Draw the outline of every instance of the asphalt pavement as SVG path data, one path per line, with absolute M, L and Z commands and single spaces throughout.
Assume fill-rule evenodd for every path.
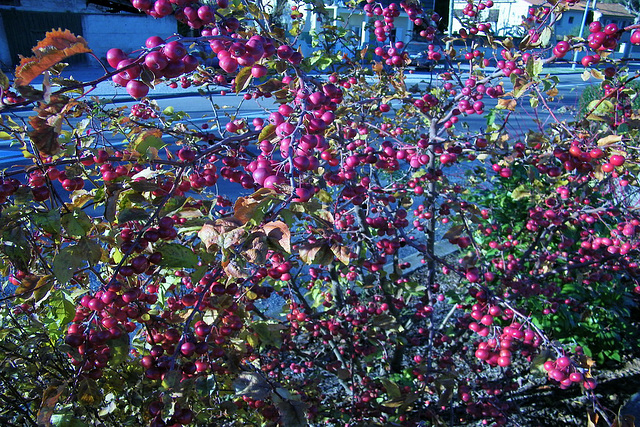
M 172 88 L 166 83 L 162 82 L 149 91 L 149 97 L 155 99 L 159 99 L 194 96 L 198 96 L 203 87 L 191 86 L 187 88 L 182 88 L 179 83 L 177 88 Z M 124 87 L 118 86 L 109 78 L 101 82 L 97 83 L 94 89 L 90 91 L 88 95 L 111 98 L 115 102 L 124 102 L 133 101 L 132 97 L 128 95 Z M 100 79 L 104 74 L 104 70 L 98 67 L 90 66 L 74 65 L 66 68 L 62 73 L 61 77 L 66 78 L 72 78 L 81 82 L 90 82 Z M 580 74 L 585 70 L 581 66 L 574 69 L 569 65 L 553 66 L 547 66 L 546 71 L 554 75 Z M 429 75 L 430 72 L 424 71 L 412 71 L 406 75 L 409 82 L 414 80 L 418 81 Z M 37 88 L 42 84 L 43 78 L 39 77 L 31 83 Z M 214 86 L 208 86 L 218 93 L 225 88 Z M 436 69 L 431 73 L 438 74 L 444 70 Z M 487 67 L 486 72 L 493 72 L 495 68 Z M 10 72 L 8 75 L 11 80 L 12 77 Z

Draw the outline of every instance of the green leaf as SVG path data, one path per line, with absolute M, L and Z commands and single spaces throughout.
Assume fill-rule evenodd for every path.
M 119 338 L 109 341 L 109 347 L 111 350 L 110 354 L 111 354 L 110 364 L 115 365 L 125 362 L 129 359 L 130 344 L 129 339 L 129 334 L 123 333 Z
M 241 372 L 232 384 L 237 396 L 247 396 L 253 399 L 259 400 L 263 400 L 270 395 L 272 391 L 269 383 L 267 382 L 262 374 L 255 372 Z
M 282 339 L 281 332 L 284 328 L 284 326 L 276 323 L 267 322 L 263 321 L 258 321 L 253 323 L 252 323 L 251 327 L 258 336 L 261 343 L 265 346 L 272 346 L 279 349 L 282 344 Z
M 146 221 L 149 217 L 149 213 L 145 210 L 141 208 L 137 208 L 128 208 L 124 209 L 119 213 L 118 218 L 118 223 L 121 224 L 130 221 Z
M 31 215 L 31 219 L 33 223 L 44 231 L 53 235 L 56 236 L 60 235 L 61 231 L 61 220 L 60 213 L 57 209 L 44 212 L 38 212 Z
M 305 414 L 308 405 L 299 400 L 279 397 L 282 393 L 272 395 L 272 399 L 274 404 L 278 410 L 283 424 L 289 427 L 306 427 L 308 424 Z
M 61 328 L 65 326 L 72 321 L 75 315 L 75 305 L 69 295 L 63 291 L 59 291 L 51 295 L 48 301 L 50 307 L 56 323 Z
M 157 150 L 164 148 L 167 144 L 162 140 L 162 132 L 158 130 L 147 130 L 139 134 L 133 142 L 130 148 L 141 154 L 147 154 L 150 148 Z
M 6 255 L 9 259 L 9 260 L 17 269 L 27 271 L 30 262 L 31 248 L 22 228 L 18 226 L 14 226 L 3 233 L 2 238 L 0 241 L 0 251 Z
M 511 195 L 510 195 L 512 199 L 517 201 L 523 199 L 530 197 L 531 197 L 531 195 L 530 191 L 526 189 L 525 185 L 520 185 L 512 191 Z
M 612 102 L 608 100 L 602 100 L 598 99 L 590 102 L 587 108 L 587 111 L 591 111 L 594 115 L 598 116 L 602 116 L 610 113 L 614 110 L 614 106 Z
M 72 413 L 65 413 L 63 414 L 55 414 L 51 416 L 51 425 L 58 427 L 88 427 L 89 425 L 75 417 Z
M 10 134 L 6 132 L 2 131 L 1 133 L 0 131 L 0 139 L 3 140 L 10 140 L 15 138 Z
M 528 59 L 526 66 L 527 75 L 528 73 L 531 77 L 535 77 L 537 76 L 542 72 L 543 68 L 543 61 L 538 58 L 534 58 L 533 56 Z
M 95 265 L 99 262 L 102 257 L 102 247 L 94 240 L 92 240 L 87 237 L 83 237 L 76 246 L 76 250 L 85 255 L 87 260 L 91 266 Z
M 235 90 L 236 94 L 246 89 L 249 85 L 251 81 L 252 76 L 251 72 L 252 70 L 252 66 L 245 66 L 240 70 L 236 76 L 235 81 Z
M 73 212 L 67 213 L 61 216 L 61 223 L 64 228 L 70 236 L 77 237 L 82 237 L 86 235 L 92 227 L 92 223 L 90 218 L 83 210 L 76 208 Z
M 270 140 L 274 138 L 275 134 L 276 126 L 272 124 L 267 124 L 261 131 L 259 135 L 258 140 L 260 142 L 266 140 Z
M 86 406 L 96 406 L 101 403 L 102 399 L 102 395 L 100 389 L 97 384 L 95 380 L 87 377 L 83 377 L 79 382 L 77 389 L 77 396 L 79 403 L 80 403 Z
M 381 378 L 381 381 L 388 395 L 391 399 L 398 398 L 400 398 L 402 394 L 398 385 L 398 384 L 385 378 Z
M 163 387 L 168 390 L 171 390 L 179 386 L 182 376 L 180 372 L 173 370 L 164 374 L 162 384 Z
M 189 248 L 177 243 L 171 243 L 161 246 L 158 250 L 162 255 L 161 265 L 170 268 L 195 268 L 198 264 L 198 256 Z
M 52 270 L 59 283 L 63 284 L 67 283 L 84 264 L 84 259 L 82 258 L 82 254 L 76 251 L 74 246 L 67 246 L 60 251 L 55 257 L 53 261 Z
M 537 108 L 539 104 L 539 100 L 538 98 L 534 96 L 529 99 L 530 104 L 532 108 Z
M 171 215 L 181 209 L 188 200 L 186 197 L 180 197 L 174 196 L 169 199 L 165 204 L 162 209 L 159 216 L 162 217 Z
M 542 47 L 546 47 L 549 43 L 551 39 L 552 33 L 552 31 L 550 27 L 544 27 L 536 44 L 536 46 Z

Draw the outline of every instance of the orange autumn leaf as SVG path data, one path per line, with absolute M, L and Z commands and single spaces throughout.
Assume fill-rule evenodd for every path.
M 59 29 L 46 33 L 45 39 L 41 40 L 33 49 L 35 56 L 26 58 L 21 56 L 20 64 L 16 67 L 15 78 L 15 86 L 27 85 L 46 70 L 61 61 L 75 54 L 91 52 L 84 37 L 74 35 L 68 30 L 63 31 Z
M 38 57 L 38 51 L 44 50 L 48 48 L 53 47 L 59 50 L 63 50 L 75 47 L 78 43 L 84 46 L 88 49 L 86 40 L 81 36 L 76 36 L 67 29 L 63 30 L 59 29 L 45 33 L 45 38 L 38 43 L 32 50 Z

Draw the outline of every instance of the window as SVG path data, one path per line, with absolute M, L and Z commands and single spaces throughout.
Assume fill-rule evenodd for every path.
M 576 17 L 570 16 L 568 19 L 568 23 L 571 24 L 574 22 L 574 18 Z

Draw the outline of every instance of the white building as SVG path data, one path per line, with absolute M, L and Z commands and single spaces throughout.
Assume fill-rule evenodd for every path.
M 109 13 L 109 1 L 63 0 L 0 0 L 0 68 L 10 69 L 18 63 L 18 55 L 32 56 L 31 49 L 39 40 L 43 39 L 46 32 L 58 28 L 67 29 L 76 35 L 83 36 L 96 56 L 103 59 L 107 50 L 114 47 L 118 47 L 126 51 L 130 51 L 141 48 L 149 36 L 156 35 L 166 38 L 177 31 L 176 21 L 172 18 L 155 19 L 144 14 L 123 12 L 117 13 Z M 87 61 L 85 55 L 78 55 L 69 59 L 73 61 Z M 94 3 L 106 4 L 100 7 Z
M 527 17 L 530 7 L 551 7 L 551 3 L 545 0 L 493 0 L 494 6 L 479 13 L 482 21 L 491 23 L 494 34 L 498 36 L 508 36 L 523 37 L 526 30 L 523 24 L 523 19 Z M 621 4 L 605 4 L 590 0 L 586 24 L 597 20 L 604 24 L 615 23 L 620 27 L 631 25 L 635 19 Z M 556 23 L 554 30 L 556 38 L 560 39 L 567 35 L 577 36 L 585 11 L 586 1 L 582 0 L 568 9 Z M 454 16 L 461 17 L 463 8 L 467 5 L 467 0 L 454 0 Z M 453 25 L 454 31 L 458 31 L 461 27 L 459 20 L 454 18 Z

